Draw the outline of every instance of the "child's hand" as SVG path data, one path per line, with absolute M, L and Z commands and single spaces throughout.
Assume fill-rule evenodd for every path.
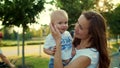
M 51 53 L 49 54 L 54 56 L 55 53 L 52 49 L 50 52 Z
M 53 55 L 54 55 L 56 51 L 56 46 L 54 46 L 53 51 L 52 49 Z
M 76 53 L 76 51 L 74 50 L 72 50 L 72 57 L 74 57 Z

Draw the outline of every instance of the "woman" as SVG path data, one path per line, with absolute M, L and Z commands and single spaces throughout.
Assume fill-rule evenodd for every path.
M 106 31 L 106 27 L 105 20 L 102 15 L 96 12 L 92 11 L 85 11 L 87 12 L 83 12 L 78 19 L 78 20 L 75 26 L 75 30 L 73 44 L 75 46 L 76 50 L 76 54 L 73 58 L 69 64 L 63 67 L 61 57 L 61 51 L 60 53 L 61 45 L 61 37 L 60 33 L 56 27 L 56 25 L 52 24 L 50 24 L 52 34 L 56 42 L 56 49 L 55 49 L 56 51 L 54 57 L 55 57 L 54 60 L 54 68 L 109 68 L 110 62 L 110 61 L 107 49 Z

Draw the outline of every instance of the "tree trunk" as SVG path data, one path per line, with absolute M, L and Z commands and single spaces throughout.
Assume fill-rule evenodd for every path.
M 24 41 L 25 33 L 25 29 L 23 25 L 23 33 L 22 38 L 23 36 L 22 43 L 22 68 L 25 68 L 25 62 L 24 49 Z

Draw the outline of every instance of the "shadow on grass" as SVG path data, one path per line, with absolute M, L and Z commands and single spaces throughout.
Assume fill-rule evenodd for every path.
M 24 68 L 34 68 L 34 66 L 30 65 L 25 65 Z M 23 68 L 22 65 L 18 65 L 17 68 Z

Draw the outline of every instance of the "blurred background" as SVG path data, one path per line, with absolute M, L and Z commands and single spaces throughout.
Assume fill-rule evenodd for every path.
M 111 60 L 111 68 L 120 68 L 120 56 L 119 52 L 120 46 L 120 0 L 0 0 L 0 47 L 4 54 L 10 59 L 17 60 L 17 61 L 15 65 L 19 68 L 25 68 L 29 67 L 34 68 L 47 68 L 49 57 L 48 55 L 44 54 L 42 50 L 45 38 L 50 32 L 49 27 L 50 20 L 49 16 L 52 11 L 58 9 L 62 9 L 68 12 L 69 20 L 69 27 L 68 31 L 70 31 L 70 32 L 74 30 L 74 25 L 82 11 L 87 10 L 94 10 L 99 12 L 106 18 L 107 26 L 107 32 L 108 48 Z

